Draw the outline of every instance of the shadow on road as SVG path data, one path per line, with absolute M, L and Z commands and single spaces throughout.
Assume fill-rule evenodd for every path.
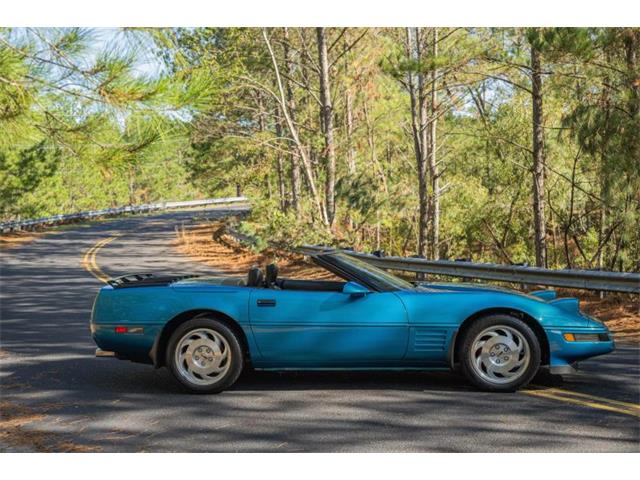
M 2 255 L 2 283 L 0 291 L 0 337 L 5 355 L 1 357 L 2 402 L 14 402 L 47 412 L 41 421 L 23 427 L 53 433 L 73 441 L 111 451 L 555 451 L 638 451 L 639 423 L 630 417 L 517 394 L 492 394 L 474 390 L 458 374 L 410 372 L 329 372 L 295 373 L 245 372 L 232 389 L 219 395 L 186 395 L 166 370 L 109 359 L 95 359 L 88 324 L 93 299 L 100 284 L 81 267 L 82 254 L 100 239 L 120 233 L 124 236 L 103 249 L 104 269 L 114 275 L 131 269 L 177 271 L 201 267 L 170 253 L 174 224 L 191 219 L 192 212 L 154 217 L 129 218 L 47 236 Z M 584 373 L 566 377 L 563 382 L 557 377 L 538 377 L 538 384 L 574 389 L 624 401 L 638 402 L 638 347 L 624 346 L 611 355 L 584 363 Z

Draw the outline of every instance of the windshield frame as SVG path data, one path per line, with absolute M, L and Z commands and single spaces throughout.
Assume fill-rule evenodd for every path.
M 374 291 L 383 292 L 410 290 L 415 290 L 415 285 L 365 261 L 365 260 L 340 252 L 332 252 L 315 256 L 314 260 L 326 269 L 348 281 L 354 281 L 360 283 Z

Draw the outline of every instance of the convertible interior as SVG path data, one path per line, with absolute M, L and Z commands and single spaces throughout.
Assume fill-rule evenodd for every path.
M 266 266 L 265 273 L 257 266 L 253 266 L 248 273 L 245 285 L 249 287 L 253 287 L 286 290 L 313 291 L 330 291 L 341 292 L 346 282 L 342 281 L 308 280 L 304 280 L 284 278 L 278 278 L 279 271 L 277 265 L 272 263 Z

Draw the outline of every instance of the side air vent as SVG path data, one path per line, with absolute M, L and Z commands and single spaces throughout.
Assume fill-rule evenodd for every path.
M 416 352 L 433 352 L 442 351 L 445 349 L 447 337 L 447 330 L 442 329 L 420 328 L 412 329 L 412 340 L 413 350 Z

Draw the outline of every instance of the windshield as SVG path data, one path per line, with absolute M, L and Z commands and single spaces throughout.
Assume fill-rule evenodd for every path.
M 358 258 L 342 253 L 329 254 L 336 267 L 351 273 L 355 273 L 357 277 L 365 277 L 367 281 L 377 290 L 381 291 L 398 290 L 412 290 L 415 288 L 413 284 L 391 274 L 386 271 Z

